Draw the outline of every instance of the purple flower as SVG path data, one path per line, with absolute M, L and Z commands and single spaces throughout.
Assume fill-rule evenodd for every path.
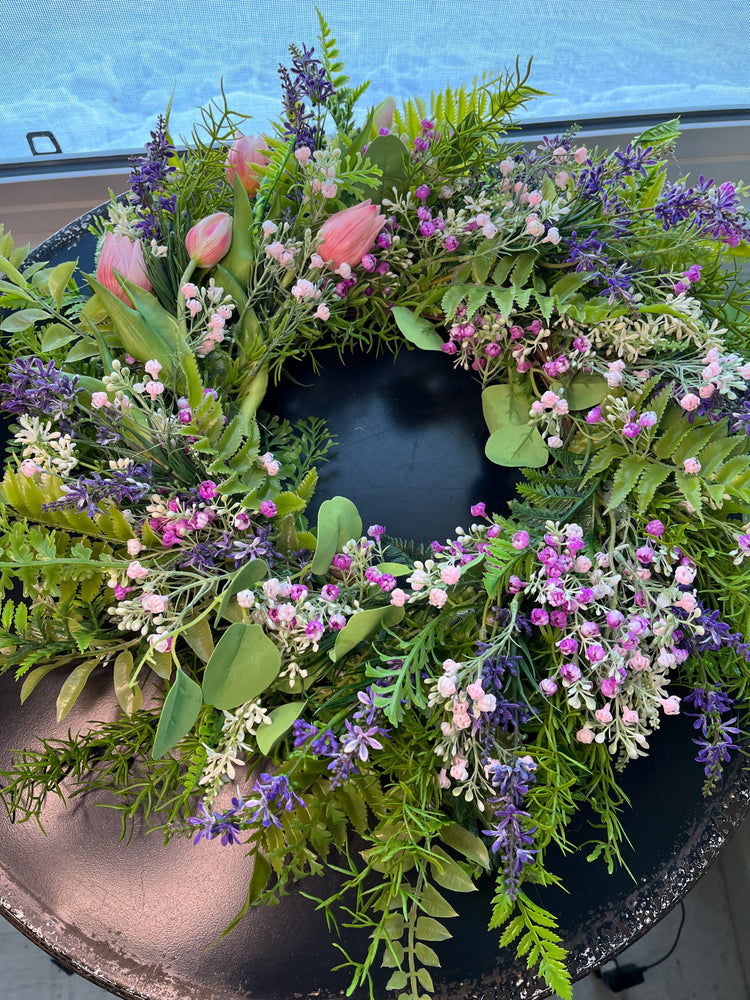
M 721 717 L 734 707 L 731 698 L 719 689 L 708 690 L 697 688 L 683 699 L 684 704 L 690 704 L 697 709 L 697 713 L 685 713 L 696 720 L 693 727 L 702 733 L 703 739 L 692 740 L 700 748 L 695 761 L 704 765 L 705 782 L 703 790 L 707 793 L 713 789 L 721 778 L 724 763 L 731 761 L 730 751 L 740 749 L 732 739 L 740 734 L 736 717 L 725 720 Z
M 129 179 L 131 191 L 128 202 L 135 207 L 138 220 L 135 227 L 143 238 L 161 240 L 161 233 L 158 219 L 159 211 L 175 212 L 175 195 L 167 196 L 164 192 L 169 177 L 176 168 L 169 162 L 175 153 L 174 147 L 167 141 L 165 119 L 160 115 L 157 122 L 157 128 L 151 132 L 151 141 L 145 145 L 146 154 L 130 158 L 131 173 Z
M 262 772 L 259 779 L 254 784 L 252 790 L 255 794 L 254 798 L 248 800 L 244 805 L 245 811 L 256 810 L 250 818 L 255 823 L 259 818 L 262 825 L 267 828 L 271 825 L 282 826 L 277 815 L 282 811 L 290 812 L 298 805 L 304 808 L 306 803 L 292 791 L 286 774 L 273 776 Z
M 513 899 L 517 894 L 519 878 L 524 866 L 532 862 L 537 851 L 530 849 L 537 828 L 528 826 L 529 813 L 521 808 L 522 800 L 535 780 L 536 763 L 529 757 L 514 759 L 513 764 L 497 764 L 493 771 L 492 782 L 499 794 L 488 802 L 493 808 L 495 823 L 488 829 L 481 831 L 484 835 L 493 839 L 492 851 L 502 857 L 505 892 Z
M 347 719 L 345 723 L 346 732 L 342 738 L 342 749 L 343 753 L 358 757 L 363 762 L 368 759 L 370 749 L 384 749 L 377 737 L 386 735 L 387 731 L 375 725 L 370 726 L 365 730 L 357 724 L 353 724 Z
M 40 358 L 18 358 L 11 362 L 8 371 L 8 382 L 0 385 L 0 409 L 13 414 L 42 415 L 57 418 L 68 414 L 75 400 L 76 394 L 79 390 L 77 377 L 72 378 L 56 369 L 54 359 L 45 364 Z
M 109 476 L 105 478 L 95 472 L 88 476 L 79 477 L 75 486 L 69 488 L 65 494 L 52 502 L 42 505 L 42 510 L 61 510 L 74 509 L 79 512 L 85 512 L 92 518 L 103 509 L 100 504 L 126 505 L 136 503 L 150 495 L 153 490 L 153 475 L 151 462 L 147 466 L 131 463 L 124 469 L 111 470 Z

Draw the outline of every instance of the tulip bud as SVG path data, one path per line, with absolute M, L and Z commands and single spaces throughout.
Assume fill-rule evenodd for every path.
M 386 222 L 386 217 L 377 213 L 379 208 L 368 200 L 333 214 L 324 222 L 319 231 L 321 240 L 317 248 L 318 255 L 335 269 L 346 263 L 353 267 L 359 264 Z
M 219 212 L 204 218 L 191 228 L 185 239 L 185 245 L 192 260 L 196 262 L 199 267 L 208 268 L 218 263 L 228 253 L 232 239 L 232 217 L 226 213 Z
M 388 97 L 373 110 L 373 117 L 371 131 L 374 136 L 386 133 L 390 130 L 395 109 L 396 103 L 393 97 Z
M 139 241 L 134 242 L 124 235 L 107 232 L 104 239 L 96 271 L 97 280 L 106 288 L 130 307 L 132 303 L 118 278 L 125 279 L 147 291 L 151 291 L 152 287 L 148 278 L 142 248 Z
M 264 137 L 255 138 L 250 135 L 238 137 L 230 148 L 225 164 L 227 180 L 233 187 L 235 174 L 250 197 L 255 197 L 260 184 L 260 178 L 251 164 L 268 165 L 269 159 L 263 152 L 269 150 Z

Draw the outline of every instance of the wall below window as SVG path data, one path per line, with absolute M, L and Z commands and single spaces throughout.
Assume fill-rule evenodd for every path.
M 126 189 L 129 171 L 127 156 L 111 157 L 106 169 L 77 168 L 75 158 L 44 157 L 34 163 L 35 173 L 22 173 L 28 166 L 10 164 L 0 168 L 0 222 L 15 235 L 17 246 L 29 242 L 32 248 L 85 212 L 109 200 L 109 191 L 119 194 Z M 744 179 L 750 183 L 750 115 L 745 119 L 737 118 L 700 122 L 684 121 L 669 177 L 675 181 L 687 174 L 696 179 L 702 175 L 719 183 Z M 605 124 L 585 125 L 578 131 L 581 144 L 602 149 L 624 145 L 650 124 L 629 119 Z M 511 134 L 509 138 L 517 138 L 529 145 L 537 144 L 543 136 L 563 132 L 568 125 L 567 121 L 554 121 L 542 126 L 535 125 Z

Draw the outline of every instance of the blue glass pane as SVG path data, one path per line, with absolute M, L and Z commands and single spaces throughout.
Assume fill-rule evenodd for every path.
M 534 59 L 531 83 L 550 94 L 533 102 L 524 115 L 525 120 L 576 119 L 647 112 L 672 113 L 692 109 L 742 108 L 750 106 L 750 75 L 747 71 L 748 11 L 747 0 L 680 0 L 679 4 L 648 1 L 567 4 L 554 0 L 506 0 L 477 4 L 472 0 L 371 0 L 367 3 L 322 0 L 321 5 L 353 80 L 372 79 L 365 103 L 374 103 L 391 94 L 398 99 L 471 80 L 475 75 Z M 198 107 L 219 94 L 222 77 L 231 106 L 258 119 L 247 131 L 259 132 L 279 108 L 278 62 L 286 60 L 289 42 L 314 44 L 319 29 L 313 1 L 252 3 L 223 0 L 204 5 L 185 0 L 55 0 L 0 0 L 0 49 L 5 55 L 0 161 L 32 158 L 26 134 L 52 132 L 64 155 L 140 148 L 174 88 L 172 134 L 187 134 Z M 39 152 L 53 151 L 52 141 L 43 135 L 34 142 Z

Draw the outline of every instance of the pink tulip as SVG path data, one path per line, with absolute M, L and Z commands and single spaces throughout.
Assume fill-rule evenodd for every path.
M 386 217 L 378 214 L 378 207 L 368 200 L 333 214 L 324 222 L 319 231 L 322 239 L 317 248 L 318 255 L 335 269 L 345 263 L 352 267 L 357 266 L 374 241 L 386 222 Z
M 232 217 L 226 213 L 220 212 L 206 217 L 191 228 L 185 239 L 185 245 L 191 258 L 201 267 L 206 268 L 211 267 L 218 263 L 228 252 L 232 241 Z
M 226 173 L 229 184 L 233 186 L 235 174 L 239 177 L 240 182 L 250 197 L 255 197 L 260 184 L 260 178 L 252 167 L 252 163 L 264 166 L 270 161 L 263 151 L 269 150 L 264 137 L 255 138 L 249 135 L 238 137 L 232 145 L 229 151 L 226 162 Z
M 96 273 L 97 280 L 106 288 L 129 306 L 132 304 L 117 275 L 150 292 L 152 287 L 148 278 L 141 245 L 139 241 L 134 242 L 124 235 L 107 232 L 104 239 Z

